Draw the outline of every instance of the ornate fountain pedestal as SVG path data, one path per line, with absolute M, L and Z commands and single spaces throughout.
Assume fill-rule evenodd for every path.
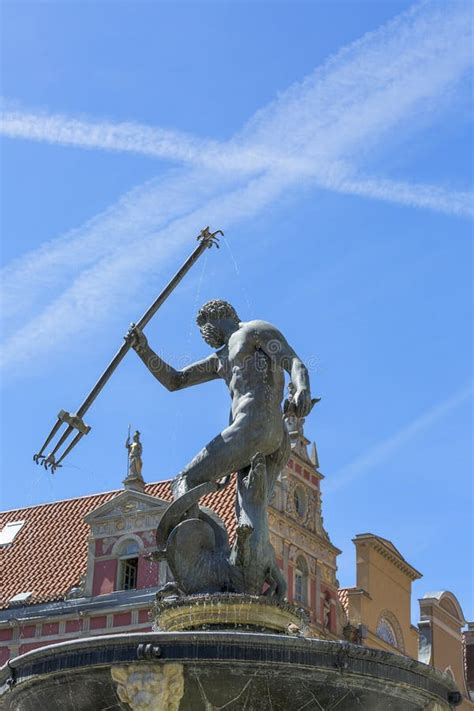
M 227 594 L 195 595 L 178 598 L 167 598 L 157 601 L 152 610 L 155 631 L 182 631 L 216 629 L 293 634 L 304 634 L 307 624 L 304 612 L 291 604 L 271 598 L 242 594 L 231 593 Z
M 123 711 L 130 708 L 134 711 L 251 711 L 355 711 L 449 711 L 458 701 L 458 694 L 451 678 L 425 665 L 406 657 L 346 643 L 307 638 L 300 634 L 302 621 L 295 608 L 248 596 L 223 596 L 180 599 L 178 604 L 159 602 L 155 610 L 159 624 L 169 631 L 112 635 L 76 640 L 38 649 L 16 658 L 0 671 L 0 710 L 5 711 Z

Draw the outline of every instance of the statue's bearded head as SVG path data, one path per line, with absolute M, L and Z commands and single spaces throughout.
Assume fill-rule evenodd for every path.
M 240 320 L 234 308 L 227 302 L 223 300 L 211 300 L 202 306 L 197 315 L 196 320 L 202 336 L 206 343 L 213 348 L 220 348 L 226 343 L 226 334 L 229 330 L 228 326 L 235 324 L 236 328 L 239 324 Z

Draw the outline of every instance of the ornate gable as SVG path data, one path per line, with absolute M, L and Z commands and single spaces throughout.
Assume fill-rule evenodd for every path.
M 89 525 L 91 534 L 89 538 L 87 571 L 84 588 L 85 595 L 94 597 L 122 589 L 153 587 L 158 585 L 161 571 L 157 563 L 147 559 L 155 547 L 155 531 L 168 502 L 151 495 L 131 489 L 125 489 L 112 499 L 86 515 L 84 521 Z
M 126 489 L 112 499 L 85 516 L 84 520 L 91 528 L 92 536 L 110 535 L 128 530 L 144 530 L 156 527 L 168 503 L 151 495 Z

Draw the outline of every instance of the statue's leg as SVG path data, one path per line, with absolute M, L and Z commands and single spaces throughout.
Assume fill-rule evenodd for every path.
M 258 499 L 261 499 L 261 504 L 265 506 L 269 503 L 272 497 L 275 484 L 278 477 L 288 460 L 291 450 L 289 435 L 285 426 L 282 440 L 278 449 L 265 457 L 264 465 L 266 470 L 264 482 L 260 482 L 256 488 L 255 483 L 251 484 L 252 490 L 249 496 L 249 476 L 251 468 L 250 464 L 238 470 L 237 483 L 236 510 L 237 519 L 240 520 L 241 516 L 241 511 L 255 506 Z M 248 514 L 243 516 L 244 519 L 252 518 L 249 511 Z M 252 458 L 252 467 L 255 463 L 255 458 Z
M 216 481 L 231 473 L 239 470 L 249 465 L 254 455 L 258 452 L 267 455 L 274 451 L 281 444 L 264 438 L 259 437 L 258 432 L 245 421 L 237 419 L 219 435 L 206 445 L 183 470 L 177 477 L 172 485 L 174 498 L 176 498 L 190 489 L 205 482 Z
M 269 504 L 272 497 L 275 484 L 280 473 L 287 463 L 291 452 L 291 446 L 289 434 L 285 426 L 283 440 L 278 450 L 266 458 L 268 487 L 267 492 L 267 500 Z M 270 556 L 272 561 L 270 573 L 270 577 L 274 583 L 270 587 L 272 588 L 269 594 L 276 597 L 281 600 L 285 598 L 287 591 L 287 583 L 281 571 L 276 562 L 276 557 L 273 547 L 269 540 L 268 544 L 272 550 Z
M 267 479 L 267 502 L 269 503 L 272 497 L 275 484 L 280 473 L 287 463 L 291 452 L 290 438 L 285 425 L 281 444 L 277 450 L 266 457 Z
M 269 574 L 270 581 L 269 582 L 269 588 L 264 594 L 270 596 L 274 596 L 281 600 L 285 598 L 287 591 L 287 583 L 282 573 L 275 560 L 274 561 Z
M 189 517 L 199 517 L 198 500 L 204 495 L 216 490 L 216 482 L 232 472 L 240 470 L 247 466 L 256 452 L 260 451 L 258 438 L 255 430 L 241 420 L 236 420 L 219 435 L 212 440 L 185 468 L 178 476 L 172 484 L 173 496 L 176 501 L 168 507 L 160 522 L 157 531 L 157 544 L 159 549 L 163 549 L 169 534 L 172 529 L 182 518 L 185 514 Z M 267 454 L 272 451 L 272 443 L 261 442 L 262 446 L 268 449 L 262 453 Z

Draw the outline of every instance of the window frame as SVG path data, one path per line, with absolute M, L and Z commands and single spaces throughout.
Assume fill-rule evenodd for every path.
M 405 650 L 404 640 L 401 626 L 397 618 L 391 611 L 386 609 L 381 612 L 378 618 L 377 624 L 375 628 L 375 636 L 383 642 L 400 652 L 404 654 Z M 380 629 L 382 624 L 385 624 L 394 640 L 395 644 L 391 641 L 380 634 Z
M 295 559 L 294 572 L 294 586 L 293 594 L 295 602 L 309 608 L 309 567 L 306 559 L 300 552 Z M 298 588 L 301 584 L 301 596 L 299 596 Z
M 10 545 L 14 542 L 15 538 L 25 525 L 26 521 L 24 520 L 19 520 L 17 521 L 12 521 L 5 523 L 0 532 L 0 548 Z M 8 535 L 9 531 L 11 533 Z
M 133 557 L 126 556 L 119 559 L 119 582 L 121 591 L 136 590 L 138 581 L 138 570 L 139 556 Z M 134 584 L 126 583 L 127 579 L 132 577 Z
M 114 544 L 112 553 L 116 556 L 117 562 L 117 568 L 115 586 L 115 591 L 125 591 L 138 589 L 139 570 L 139 563 L 142 552 L 144 548 L 144 544 L 141 538 L 135 534 L 127 534 L 123 536 Z M 125 587 L 126 565 L 130 566 L 130 561 L 136 561 L 133 567 L 135 571 L 135 582 L 134 586 L 129 586 Z M 134 548 L 128 552 L 121 553 L 127 544 L 134 544 Z

